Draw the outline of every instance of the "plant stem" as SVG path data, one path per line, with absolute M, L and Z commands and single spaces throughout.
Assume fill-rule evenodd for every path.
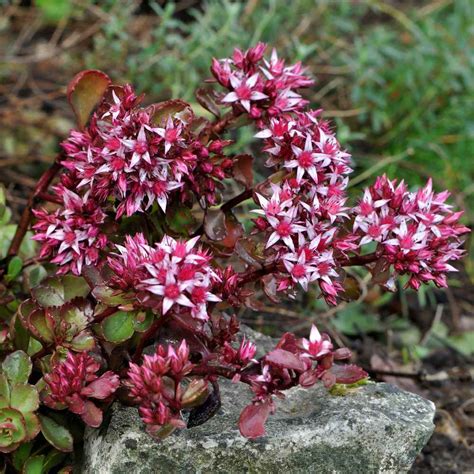
M 232 111 L 223 116 L 222 118 L 214 122 L 214 123 L 211 129 L 212 133 L 212 134 L 217 135 L 221 134 L 229 125 L 232 121 L 236 119 L 240 114 L 240 113 L 236 115 L 237 114 Z
M 369 263 L 376 261 L 379 257 L 376 252 L 375 252 L 365 255 L 360 255 L 351 257 L 345 260 L 341 260 L 339 263 L 343 266 L 363 266 Z
M 135 364 L 138 362 L 143 352 L 143 350 L 148 340 L 153 337 L 156 332 L 161 326 L 165 320 L 164 316 L 154 321 L 148 330 L 143 333 L 135 350 L 132 360 Z
M 244 201 L 252 197 L 253 193 L 253 189 L 247 189 L 238 195 L 232 198 L 221 206 L 220 208 L 223 213 L 227 212 L 231 210 L 238 205 Z
M 239 279 L 239 283 L 243 285 L 244 284 L 255 281 L 266 275 L 277 271 L 278 267 L 277 262 L 272 262 L 272 263 L 264 265 L 261 268 L 247 271 L 241 274 Z
M 11 257 L 17 255 L 22 242 L 29 227 L 32 215 L 32 209 L 40 195 L 46 191 L 60 169 L 61 169 L 60 160 L 63 155 L 60 152 L 56 157 L 53 163 L 43 174 L 38 181 L 36 187 L 30 196 L 21 217 L 17 228 L 7 253 L 7 256 Z

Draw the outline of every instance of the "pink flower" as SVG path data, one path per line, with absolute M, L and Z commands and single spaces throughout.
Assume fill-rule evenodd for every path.
M 305 352 L 305 356 L 317 358 L 321 357 L 331 352 L 333 347 L 332 343 L 327 335 L 321 335 L 316 326 L 312 324 L 309 340 L 302 338 L 302 346 Z
M 265 99 L 268 97 L 257 89 L 256 89 L 259 76 L 257 73 L 247 78 L 238 79 L 235 75 L 230 75 L 230 83 L 234 91 L 228 93 L 222 100 L 223 103 L 240 103 L 248 113 L 250 110 L 251 102 Z
M 185 387 L 181 382 L 186 375 L 190 373 L 194 366 L 189 360 L 189 347 L 184 339 L 176 350 L 171 344 L 166 348 L 159 344 L 154 355 L 144 355 L 142 365 L 131 363 L 128 372 L 128 378 L 125 383 L 129 390 L 129 397 L 140 405 L 139 412 L 143 421 L 147 426 L 147 430 L 151 435 L 160 437 L 160 430 L 168 425 L 171 431 L 177 428 L 182 428 L 186 426 L 181 416 L 181 409 L 185 407 L 187 403 L 192 403 L 199 393 L 206 390 L 207 382 L 199 383 L 199 389 L 191 384 Z
M 66 273 L 70 271 L 79 276 L 84 265 L 96 265 L 100 259 L 100 253 L 106 246 L 108 241 L 107 237 L 102 231 L 102 225 L 105 221 L 106 215 L 95 201 L 78 195 L 62 186 L 55 187 L 57 194 L 64 200 L 63 208 L 51 213 L 44 210 L 34 210 L 33 212 L 37 220 L 33 227 L 35 231 L 33 239 L 42 243 L 40 257 L 50 257 L 52 263 L 56 263 L 60 266 L 58 273 Z
M 195 249 L 199 236 L 188 241 L 178 241 L 166 235 L 161 241 L 152 247 L 147 243 L 142 234 L 138 234 L 134 237 L 127 237 L 125 246 L 116 246 L 118 253 L 109 258 L 109 264 L 116 274 L 113 284 L 124 290 L 137 291 L 141 293 L 140 300 L 144 306 L 156 309 L 160 308 L 163 315 L 168 313 L 173 307 L 175 311 L 188 310 L 194 318 L 204 320 L 208 319 L 207 306 L 208 302 L 217 302 L 221 299 L 211 292 L 211 287 L 218 282 L 218 276 L 209 264 L 211 259 L 210 255 L 201 249 Z
M 68 408 L 72 412 L 81 416 L 84 422 L 90 426 L 97 427 L 102 424 L 102 412 L 89 398 L 102 400 L 107 398 L 116 391 L 120 384 L 119 377 L 110 370 L 99 376 L 95 373 L 100 369 L 100 364 L 84 352 L 78 354 L 69 352 L 65 361 L 54 365 L 52 371 L 44 377 L 50 392 L 44 400 L 46 405 L 54 409 Z
M 408 285 L 417 290 L 421 284 L 432 281 L 438 286 L 446 286 L 446 273 L 456 269 L 448 262 L 459 259 L 463 254 L 460 236 L 470 230 L 458 223 L 462 213 L 452 212 L 451 207 L 445 203 L 449 194 L 445 192 L 435 194 L 432 190 L 431 180 L 421 189 L 416 192 L 409 192 L 403 182 L 397 185 L 396 180 L 390 181 L 385 175 L 378 178 L 373 186 L 365 190 L 363 198 L 354 210 L 355 217 L 353 230 L 361 235 L 360 246 L 372 241 L 378 242 L 377 252 L 380 258 L 387 262 L 387 267 L 393 266 L 394 274 L 410 274 Z

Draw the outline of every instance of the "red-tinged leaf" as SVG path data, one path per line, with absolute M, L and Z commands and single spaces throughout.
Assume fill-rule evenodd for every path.
M 194 119 L 194 114 L 190 105 L 190 104 L 180 99 L 172 99 L 170 100 L 151 105 L 148 109 L 150 114 L 152 123 L 159 126 L 164 126 L 170 116 L 178 118 L 185 124 L 190 124 Z
M 215 117 L 220 117 L 220 110 L 215 93 L 214 89 L 205 87 L 200 87 L 195 91 L 195 96 L 199 104 L 205 109 L 212 113 Z
M 111 371 L 108 371 L 100 377 L 89 384 L 81 391 L 82 395 L 98 399 L 104 399 L 108 397 L 117 390 L 120 384 L 119 378 L 116 374 Z
M 224 239 L 219 243 L 224 247 L 228 249 L 234 249 L 237 242 L 242 236 L 244 231 L 242 225 L 232 213 L 227 213 L 225 217 L 225 221 L 226 235 Z
M 355 365 L 351 364 L 346 365 L 334 364 L 330 370 L 330 371 L 336 378 L 336 383 L 345 384 L 352 384 L 358 382 L 358 381 L 368 377 L 368 374 L 361 368 Z
M 219 393 L 213 390 L 202 404 L 192 409 L 187 423 L 187 427 L 190 428 L 198 426 L 206 422 L 210 419 L 217 413 L 221 406 L 221 401 Z
M 283 349 L 290 352 L 294 353 L 295 352 L 299 349 L 298 344 L 296 337 L 293 333 L 287 332 L 282 335 L 276 346 L 277 349 Z
M 226 236 L 225 214 L 219 209 L 208 209 L 205 216 L 204 221 L 204 230 L 206 235 L 210 240 L 215 241 L 219 241 L 225 238 Z
M 266 195 L 270 193 L 271 189 L 271 183 L 277 184 L 283 181 L 284 178 L 289 174 L 287 170 L 280 170 L 273 174 L 263 181 L 255 185 L 255 192 L 259 194 Z
M 278 283 L 276 279 L 272 274 L 262 276 L 261 280 L 263 284 L 263 290 L 266 295 L 270 300 L 272 302 L 276 304 L 280 304 L 280 298 L 276 295 L 278 295 L 277 287 L 278 289 Z
M 92 266 L 84 266 L 82 272 L 83 277 L 89 285 L 91 289 L 99 285 L 105 285 L 105 281 L 103 276 L 97 268 Z
M 85 127 L 92 113 L 103 97 L 106 90 L 109 86 L 111 82 L 110 78 L 103 72 L 96 70 L 86 70 L 77 74 L 69 84 L 67 92 L 67 97 L 76 116 L 77 123 L 80 129 Z
M 302 387 L 307 388 L 312 387 L 318 380 L 318 376 L 317 372 L 312 370 L 308 370 L 300 375 L 299 379 L 299 383 Z
M 305 371 L 305 364 L 294 354 L 290 352 L 283 349 L 275 349 L 267 354 L 265 357 L 266 362 L 274 365 L 278 367 L 300 371 Z
M 233 175 L 236 180 L 242 184 L 249 190 L 253 185 L 253 156 L 246 154 L 234 156 Z
M 252 266 L 259 268 L 261 268 L 264 260 L 263 256 L 254 239 L 245 238 L 241 238 L 235 245 L 235 251 L 240 258 L 247 263 Z
M 84 405 L 84 409 L 81 415 L 82 420 L 89 426 L 96 428 L 102 424 L 103 414 L 101 410 L 91 401 L 86 401 Z
M 325 388 L 329 390 L 330 389 L 336 384 L 336 377 L 332 372 L 328 371 L 325 371 L 321 378 Z
M 359 282 L 353 275 L 346 274 L 342 284 L 344 291 L 340 296 L 343 299 L 347 301 L 354 301 L 359 299 L 362 293 L 362 290 Z
M 260 404 L 251 404 L 245 407 L 239 418 L 239 429 L 242 436 L 250 439 L 254 439 L 265 435 L 265 424 L 271 411 L 271 405 L 268 401 Z

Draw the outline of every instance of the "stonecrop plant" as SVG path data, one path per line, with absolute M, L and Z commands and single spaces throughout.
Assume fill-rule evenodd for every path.
M 62 152 L 36 185 L 1 268 L 3 312 L 1 326 L 2 371 L 0 377 L 0 452 L 12 453 L 10 462 L 17 467 L 39 456 L 27 457 L 44 438 L 60 453 L 73 450 L 73 437 L 68 426 L 79 419 L 91 427 L 101 426 L 104 411 L 115 401 L 136 406 L 149 434 L 160 439 L 176 430 L 202 423 L 214 415 L 220 406 L 219 381 L 223 378 L 249 385 L 249 400 L 238 421 L 241 434 L 251 439 L 265 435 L 265 423 L 287 390 L 296 386 L 308 388 L 321 381 L 328 389 L 337 384 L 354 384 L 368 377 L 360 367 L 345 363 L 352 355 L 347 348 L 335 348 L 329 337 L 314 326 L 307 340 L 286 332 L 270 352 L 258 356 L 255 344 L 240 335 L 237 308 L 256 308 L 259 299 L 267 298 L 275 304 L 313 286 L 330 306 L 351 297 L 353 282 L 344 268 L 363 265 L 372 273 L 374 282 L 393 290 L 396 277 L 405 274 L 406 285 L 416 290 L 423 284 L 447 285 L 446 275 L 463 254 L 461 236 L 470 230 L 458 222 L 462 214 L 447 204 L 448 192 L 434 193 L 430 180 L 421 190 L 409 190 L 405 184 L 381 175 L 351 207 L 346 195 L 351 166 L 351 155 L 341 147 L 331 126 L 300 94 L 314 83 L 301 64 L 288 65 L 274 51 L 266 58 L 264 43 L 243 52 L 236 48 L 231 58 L 212 60 L 212 78 L 195 94 L 200 105 L 210 113 L 198 117 L 187 102 L 177 99 L 145 106 L 131 85 L 114 85 L 103 72 L 90 70 L 79 73 L 69 85 L 68 97 L 77 118 L 77 126 L 62 144 Z M 255 131 L 257 156 L 231 153 L 232 129 L 249 126 Z M 37 257 L 18 264 L 18 250 L 30 225 L 41 248 Z M 20 269 L 33 265 L 41 267 L 45 276 L 35 287 L 22 280 Z M 236 210 L 243 202 L 252 203 L 254 218 L 243 227 Z M 269 168 L 268 177 L 256 184 L 251 168 L 258 159 Z M 11 301 L 28 292 L 17 309 Z M 42 463 L 53 462 L 43 455 Z

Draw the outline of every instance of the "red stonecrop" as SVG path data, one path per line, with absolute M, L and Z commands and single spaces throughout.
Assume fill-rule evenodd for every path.
M 416 290 L 424 283 L 447 286 L 447 272 L 456 271 L 452 263 L 463 256 L 461 236 L 470 230 L 458 222 L 462 214 L 446 203 L 449 192 L 433 193 L 431 181 L 421 190 L 411 190 L 404 184 L 383 176 L 365 190 L 361 199 L 352 208 L 347 195 L 352 156 L 338 142 L 332 126 L 322 116 L 322 110 L 311 110 L 300 91 L 314 84 L 300 63 L 288 65 L 274 52 L 265 59 L 265 45 L 260 43 L 246 51 L 235 50 L 232 58 L 213 60 L 207 88 L 197 90 L 197 101 L 217 118 L 197 117 L 188 103 L 177 99 L 144 107 L 131 86 L 111 85 L 108 77 L 98 71 L 81 72 L 68 87 L 74 111 L 91 81 L 94 85 L 78 112 L 78 129 L 70 132 L 57 163 L 43 175 L 33 197 L 50 201 L 49 207 L 35 210 L 34 239 L 41 243 L 40 258 L 56 265 L 57 274 L 73 273 L 50 283 L 51 287 L 35 293 L 20 309 L 21 319 L 44 344 L 37 354 L 47 387 L 43 403 L 54 410 L 67 408 L 92 426 L 100 426 L 103 408 L 116 397 L 136 405 L 149 433 L 161 438 L 186 425 L 183 411 L 190 411 L 188 426 L 194 426 L 213 416 L 220 405 L 218 382 L 221 377 L 249 385 L 253 397 L 240 416 L 240 432 L 251 439 L 265 434 L 264 421 L 275 411 L 275 397 L 282 398 L 284 391 L 296 386 L 308 388 L 321 381 L 328 389 L 337 384 L 353 384 L 368 377 L 360 367 L 339 363 L 352 355 L 347 348 L 335 349 L 328 336 L 313 326 L 308 340 L 286 332 L 271 351 L 258 357 L 257 345 L 239 335 L 238 308 L 254 308 L 267 296 L 273 303 L 316 285 L 321 298 L 333 305 L 352 296 L 344 266 L 364 265 L 374 274 L 374 282 L 392 290 L 397 275 L 408 275 L 407 286 Z M 55 306 L 68 303 L 58 314 L 67 314 L 69 328 L 76 324 L 96 341 L 81 352 L 69 352 L 63 362 L 65 347 L 58 348 L 48 323 Z M 269 172 L 262 182 L 254 183 L 251 156 L 231 153 L 227 131 L 250 123 Z M 233 209 L 252 198 L 253 219 L 242 225 Z M 29 225 L 20 225 L 10 255 L 16 253 Z M 101 367 L 98 360 L 114 369 L 97 376 Z M 154 354 L 142 355 L 146 347 L 155 344 Z M 47 192 L 59 169 L 59 181 Z M 91 399 L 103 400 L 99 408 Z M 81 313 L 87 301 L 88 314 Z M 89 120 L 82 116 L 90 108 Z
M 96 374 L 100 369 L 100 364 L 84 352 L 76 354 L 69 352 L 65 361 L 55 365 L 50 373 L 44 376 L 50 392 L 43 402 L 48 406 L 55 409 L 67 408 L 72 412 L 79 415 L 87 425 L 94 427 L 100 426 L 102 422 L 102 410 L 95 405 L 89 398 L 100 400 L 110 397 L 117 389 L 120 383 L 118 376 L 111 371 L 107 371 L 100 376 Z

